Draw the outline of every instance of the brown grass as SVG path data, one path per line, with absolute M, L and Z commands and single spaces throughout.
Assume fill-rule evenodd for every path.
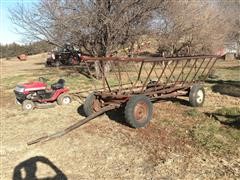
M 240 158 L 239 130 L 233 127 L 222 124 L 211 115 L 221 108 L 240 107 L 240 102 L 239 98 L 212 92 L 211 88 L 213 84 L 206 84 L 206 101 L 203 107 L 197 109 L 189 107 L 184 99 L 173 103 L 169 102 L 154 104 L 154 112 L 153 119 L 148 127 L 141 129 L 132 129 L 122 122 L 123 118 L 120 112 L 113 112 L 109 115 L 103 115 L 65 136 L 51 141 L 30 146 L 26 146 L 27 142 L 48 133 L 52 133 L 74 123 L 83 117 L 77 111 L 80 105 L 76 100 L 70 106 L 59 106 L 49 109 L 38 109 L 28 113 L 23 112 L 20 107 L 14 104 L 14 95 L 12 91 L 17 82 L 34 79 L 43 75 L 50 79 L 50 83 L 61 77 L 66 78 L 69 88 L 76 89 L 91 88 L 89 80 L 75 72 L 52 68 L 45 68 L 43 63 L 45 59 L 40 56 L 29 57 L 27 61 L 23 62 L 13 59 L 7 61 L 3 60 L 1 65 L 3 69 L 1 80 L 1 144 L 1 179 L 12 179 L 14 168 L 20 163 L 36 156 L 43 156 L 47 158 L 65 174 L 68 179 L 183 179 L 213 179 L 220 178 L 227 179 L 240 177 Z M 225 74 L 219 79 L 228 80 L 237 72 L 226 68 L 238 66 L 236 62 L 232 64 L 221 62 L 217 65 L 217 69 L 225 68 Z M 52 174 L 51 167 L 38 163 L 37 176 L 45 177 Z M 234 77 L 236 81 L 240 79 Z

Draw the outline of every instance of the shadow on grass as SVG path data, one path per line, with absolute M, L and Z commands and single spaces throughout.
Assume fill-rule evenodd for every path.
M 82 104 L 78 107 L 77 111 L 79 115 L 86 117 L 86 115 L 83 108 L 83 104 Z
M 125 126 L 130 126 L 125 122 L 124 113 L 123 115 L 124 109 L 125 108 L 121 107 L 116 109 L 115 109 L 105 112 L 105 113 L 109 118 L 110 119 Z M 77 110 L 78 114 L 82 116 L 86 117 L 86 115 L 83 108 L 83 105 L 80 105 Z
M 41 179 L 58 180 L 67 180 L 67 178 L 65 174 L 55 165 L 48 159 L 46 157 L 40 156 L 36 156 L 22 162 L 15 167 L 14 169 L 13 176 L 13 180 L 36 179 Z M 50 176 L 38 178 L 37 176 L 41 170 L 38 169 L 38 165 L 36 165 L 40 163 L 40 164 L 44 164 L 55 173 L 54 176 Z
M 172 101 L 173 103 L 182 105 L 187 106 L 191 106 L 188 100 L 177 98 L 169 98 L 165 100 L 168 101 Z
M 44 65 L 45 67 L 45 62 L 40 62 L 36 63 L 33 64 L 37 65 Z
M 238 115 L 230 115 L 226 114 L 214 113 L 205 113 L 207 116 L 212 117 L 216 120 L 220 122 L 221 124 L 229 126 L 233 128 L 240 129 L 240 114 Z
M 228 80 L 230 81 L 216 80 L 218 81 L 211 80 L 207 80 L 206 82 L 211 84 L 215 84 L 212 87 L 212 91 L 215 92 L 217 92 L 221 94 L 237 97 L 240 97 L 240 81 L 234 81 Z

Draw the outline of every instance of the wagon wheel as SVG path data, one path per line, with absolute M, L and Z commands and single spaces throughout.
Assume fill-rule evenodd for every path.
M 100 100 L 98 99 L 97 98 L 94 93 L 90 93 L 92 94 L 89 94 L 85 100 L 85 101 L 83 105 L 83 109 L 86 116 L 89 116 L 95 112 L 96 112 L 100 111 L 102 107 L 101 106 L 102 104 Z
M 197 84 L 195 84 L 195 86 L 194 84 L 190 90 L 189 95 L 189 101 L 191 105 L 191 106 L 195 107 L 199 107 L 203 105 L 205 98 L 205 93 L 204 89 L 201 85 Z
M 132 97 L 128 100 L 128 101 L 125 107 L 125 111 L 124 113 L 126 121 L 131 127 L 138 128 L 146 126 L 148 124 L 152 117 L 152 113 L 153 107 L 151 102 L 149 98 L 143 95 L 137 95 Z

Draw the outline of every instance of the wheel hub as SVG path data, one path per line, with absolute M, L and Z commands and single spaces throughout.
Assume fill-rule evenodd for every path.
M 197 96 L 196 100 L 199 104 L 203 102 L 204 95 L 202 90 L 200 90 L 197 92 Z
M 93 109 L 96 113 L 97 112 L 101 110 L 101 104 L 99 100 L 97 99 L 96 98 L 93 102 Z
M 26 104 L 25 108 L 26 106 L 26 110 L 27 108 L 28 110 L 32 108 L 32 105 L 30 104 Z
M 134 115 L 137 121 L 143 121 L 147 116 L 148 109 L 147 104 L 143 102 L 139 102 L 134 109 Z
M 68 97 L 64 97 L 63 100 L 63 104 L 69 104 L 70 102 L 70 98 Z

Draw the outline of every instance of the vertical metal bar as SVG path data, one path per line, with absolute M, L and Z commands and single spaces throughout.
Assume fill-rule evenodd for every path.
M 209 60 L 207 64 L 201 74 L 200 77 L 202 76 L 210 63 L 212 58 L 210 59 Z
M 150 76 L 156 64 L 156 62 L 154 62 L 150 71 L 148 74 L 148 75 L 142 87 L 141 92 L 143 92 L 143 90 L 146 84 L 147 83 Z
M 119 62 L 117 62 L 118 66 L 118 70 L 119 80 L 119 85 L 120 85 L 119 89 L 121 92 L 122 86 L 122 80 L 121 75 L 120 66 Z
M 139 80 L 141 75 L 143 64 L 144 62 L 142 60 L 141 64 L 138 75 L 137 82 Z
M 208 76 L 210 72 L 217 60 L 217 59 L 216 57 L 213 63 L 209 69 L 208 72 L 205 77 L 203 81 L 205 81 Z
M 102 67 L 103 62 L 101 60 L 100 63 L 101 61 L 99 68 L 100 66 L 100 70 L 102 75 L 103 86 L 104 90 L 106 90 L 105 83 L 106 83 L 109 90 L 110 93 L 111 91 L 111 89 L 107 80 L 107 78 L 106 78 L 104 69 L 103 68 L 105 67 Z M 108 62 L 107 60 L 106 62 Z
M 158 84 L 161 78 L 162 77 L 167 66 L 168 65 L 164 64 L 164 67 L 162 71 L 160 76 L 159 76 L 157 81 L 156 84 Z
M 115 62 L 111 67 L 112 67 L 112 71 L 116 77 L 119 83 L 119 77 L 117 71 L 116 73 L 115 64 L 116 66 Z
M 177 82 L 182 74 L 185 68 L 189 61 L 187 60 L 184 66 L 182 66 L 182 69 L 179 75 L 174 84 L 174 87 L 177 83 Z
M 182 84 L 183 85 L 184 85 L 186 81 L 194 67 L 197 61 L 197 59 L 195 59 L 195 61 L 193 65 L 187 75 L 185 79 Z M 191 58 L 190 62 L 192 60 Z
M 168 83 L 171 77 L 177 66 L 179 61 L 176 61 L 176 63 L 172 71 L 171 72 L 171 73 L 166 82 L 164 86 L 165 88 Z
M 138 73 L 138 78 L 137 79 L 133 84 L 131 89 L 130 90 L 130 91 L 134 91 L 133 90 L 136 86 L 139 80 L 139 78 L 142 83 L 141 76 L 140 77 L 141 73 Z M 135 70 L 135 72 L 139 72 L 138 71 L 136 67 L 134 61 L 132 64 Z M 141 68 L 143 62 L 141 62 L 141 63 L 140 70 Z
M 203 60 L 199 67 L 195 73 L 195 74 L 190 82 L 193 82 L 198 73 L 202 66 L 205 60 L 203 57 Z

